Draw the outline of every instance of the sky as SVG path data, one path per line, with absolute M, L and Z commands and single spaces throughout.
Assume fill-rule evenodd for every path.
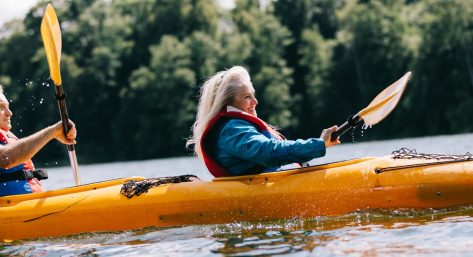
M 39 1 L 37 0 L 0 0 L 0 25 L 2 25 L 6 22 L 16 18 L 23 18 L 29 10 L 32 7 Z
M 15 18 L 23 18 L 32 6 L 33 7 L 39 0 L 0 0 L 0 25 L 2 25 L 6 22 L 11 20 Z M 219 3 L 226 8 L 230 8 L 234 6 L 234 0 L 218 0 Z

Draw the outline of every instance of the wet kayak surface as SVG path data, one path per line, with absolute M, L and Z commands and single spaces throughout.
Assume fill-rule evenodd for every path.
M 193 256 L 371 256 L 469 256 L 473 245 L 473 206 L 450 209 L 417 211 L 412 209 L 386 211 L 372 210 L 352 213 L 339 216 L 326 216 L 303 219 L 281 220 L 265 222 L 243 222 L 215 225 L 204 225 L 166 228 L 150 228 L 112 233 L 87 233 L 65 237 L 45 238 L 18 241 L 0 244 L 0 256 Z M 314 164 L 367 156 L 383 156 L 402 147 L 417 149 L 418 152 L 437 153 L 464 154 L 473 150 L 473 134 L 460 135 L 346 144 L 328 149 L 327 156 L 313 161 Z M 139 176 L 152 177 L 194 174 L 205 180 L 211 179 L 200 161 L 193 157 L 129 162 L 86 165 L 80 165 L 81 178 L 84 183 L 129 176 Z M 72 173 L 69 167 L 49 168 L 50 178 L 44 184 L 49 190 L 73 185 Z

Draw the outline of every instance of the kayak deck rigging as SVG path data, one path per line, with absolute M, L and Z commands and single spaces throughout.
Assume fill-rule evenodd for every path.
M 392 152 L 392 159 L 423 160 L 438 160 L 435 162 L 429 162 L 407 165 L 396 166 L 379 168 L 375 169 L 375 173 L 378 174 L 385 172 L 404 169 L 423 167 L 429 166 L 451 164 L 455 163 L 473 161 L 473 155 L 468 152 L 464 155 L 442 154 L 437 154 L 419 153 L 414 149 L 403 148 Z
M 194 179 L 198 179 L 198 177 L 194 175 L 181 175 L 179 176 L 150 178 L 142 180 L 129 180 L 124 183 L 120 191 L 120 193 L 127 197 L 129 199 L 134 196 L 138 196 L 142 194 L 147 192 L 150 188 L 159 186 L 160 185 L 175 183 L 190 182 Z
M 460 207 L 473 204 L 473 163 L 467 158 L 452 160 L 412 159 L 395 159 L 393 155 L 381 157 L 369 157 L 277 172 L 243 176 L 217 178 L 212 181 L 202 181 L 189 175 L 151 179 L 140 177 L 130 177 L 32 194 L 0 197 L 0 240 L 11 240 L 51 236 L 61 236 L 87 232 L 110 231 L 119 231 L 149 227 L 162 227 L 186 225 L 228 223 L 242 221 L 257 221 L 298 218 L 309 218 L 319 216 L 338 215 L 360 210 L 412 208 L 416 209 Z M 129 198 L 121 193 L 125 185 L 131 181 L 141 186 L 140 196 Z M 378 174 L 374 171 L 380 168 L 393 170 Z M 131 186 L 132 191 L 138 188 Z

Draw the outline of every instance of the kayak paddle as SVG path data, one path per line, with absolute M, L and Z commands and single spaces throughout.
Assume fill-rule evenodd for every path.
M 334 140 L 338 137 L 345 133 L 345 132 L 359 124 L 362 120 L 367 127 L 378 123 L 382 120 L 395 108 L 401 97 L 404 91 L 411 74 L 411 72 L 407 72 L 405 75 L 378 94 L 368 106 L 353 116 L 350 116 L 347 121 L 343 124 L 332 134 L 331 139 Z
M 47 57 L 51 78 L 55 85 L 55 96 L 58 103 L 63 128 L 66 135 L 69 130 L 68 121 L 69 119 L 65 99 L 65 94 L 62 85 L 60 70 L 60 62 L 62 42 L 60 26 L 56 14 L 52 5 L 48 4 L 44 13 L 41 24 L 41 35 L 44 45 Z M 74 145 L 67 145 L 68 152 L 74 177 L 75 185 L 80 185 L 80 180 L 78 170 L 78 165 Z

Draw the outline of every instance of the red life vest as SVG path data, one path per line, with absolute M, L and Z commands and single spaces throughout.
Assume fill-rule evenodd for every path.
M 25 193 L 29 193 L 25 188 L 25 183 L 28 183 L 30 187 L 32 192 L 42 192 L 43 190 L 41 185 L 36 178 L 31 178 L 23 181 L 19 181 L 15 183 L 15 187 L 18 187 L 17 190 L 13 190 L 18 193 L 21 192 Z M 35 170 L 34 164 L 31 159 L 25 162 L 14 167 L 8 168 L 9 169 L 4 168 L 0 168 L 0 174 L 5 174 L 18 171 L 21 167 L 23 171 L 31 171 Z M 13 143 L 19 139 L 12 133 L 5 131 L 0 128 L 0 144 L 4 145 Z
M 214 177 L 230 176 L 226 169 L 213 159 L 213 158 L 209 153 L 209 147 L 213 147 L 208 145 L 208 136 L 210 132 L 215 126 L 217 123 L 223 119 L 233 118 L 240 119 L 247 121 L 251 123 L 262 133 L 266 136 L 270 135 L 279 140 L 283 140 L 284 138 L 282 135 L 272 128 L 264 121 L 254 116 L 242 111 L 228 111 L 224 110 L 217 114 L 214 118 L 209 121 L 207 126 L 202 135 L 200 142 L 202 157 L 206 166 L 210 172 Z

